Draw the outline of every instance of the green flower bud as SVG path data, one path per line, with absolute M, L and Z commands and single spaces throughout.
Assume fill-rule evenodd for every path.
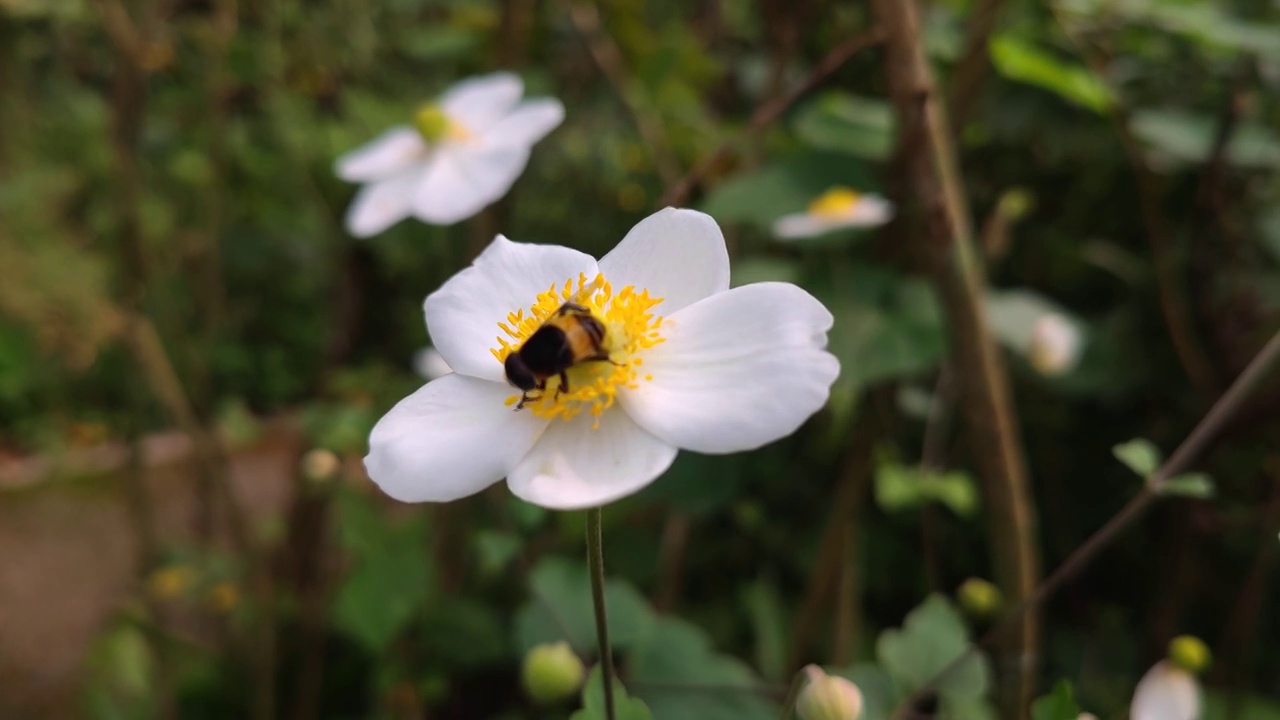
M 1168 658 L 1176 667 L 1192 673 L 1200 673 L 1207 669 L 1212 662 L 1212 654 L 1206 644 L 1197 637 L 1189 635 L 1181 635 L 1170 641 L 1168 648 Z
M 428 104 L 423 106 L 415 113 L 414 120 L 415 127 L 426 140 L 430 143 L 438 142 L 450 134 L 453 124 L 450 119 L 442 109 L 437 106 Z
M 565 641 L 552 644 L 542 644 L 531 649 L 525 656 L 522 669 L 522 680 L 525 691 L 538 704 L 550 704 L 570 697 L 576 693 L 583 683 L 585 673 L 585 669 L 581 661 Z
M 857 720 L 862 716 L 863 700 L 862 693 L 854 683 L 842 677 L 829 675 L 814 664 L 804 667 L 807 679 L 796 700 L 795 708 L 800 720 Z
M 966 580 L 959 588 L 957 593 L 960 606 L 972 617 L 979 618 L 988 618 L 998 614 L 1003 604 L 1003 598 L 1001 590 L 994 584 L 984 579 L 974 577 Z

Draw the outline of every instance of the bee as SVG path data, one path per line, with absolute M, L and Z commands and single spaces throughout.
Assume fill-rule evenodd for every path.
M 514 386 L 524 391 L 516 410 L 521 409 L 528 402 L 542 396 L 531 397 L 529 392 L 537 390 L 545 393 L 547 380 L 558 375 L 560 382 L 555 395 L 569 391 L 567 370 L 579 364 L 600 361 L 613 362 L 603 346 L 606 330 L 604 324 L 592 315 L 588 308 L 572 302 L 565 302 L 518 349 L 507 356 L 504 365 L 506 378 Z

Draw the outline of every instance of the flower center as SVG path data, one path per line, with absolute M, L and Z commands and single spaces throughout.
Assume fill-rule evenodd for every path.
M 435 143 L 445 140 L 467 140 L 471 135 L 466 127 L 451 119 L 439 106 L 427 104 L 419 108 L 414 115 L 414 126 L 429 143 Z
M 842 186 L 838 186 L 830 189 L 812 201 L 808 207 L 808 213 L 823 218 L 834 218 L 843 216 L 851 212 L 856 206 L 861 198 L 860 194 L 850 188 Z
M 614 403 L 620 389 L 638 387 L 639 380 L 652 380 L 652 375 L 643 374 L 643 350 L 663 342 L 660 331 L 663 319 L 651 311 L 663 298 L 652 298 L 646 290 L 637 291 L 634 286 L 626 286 L 617 291 L 599 274 L 593 280 L 581 273 L 576 280 L 566 280 L 562 285 L 552 284 L 547 291 L 540 293 L 527 311 L 519 309 L 508 314 L 506 321 L 497 323 L 503 334 L 495 337 L 499 346 L 490 350 L 499 363 L 505 363 L 508 356 L 515 352 L 568 301 L 582 306 L 606 328 L 600 349 L 607 353 L 609 360 L 594 360 L 574 364 L 566 369 L 567 387 L 563 387 L 559 374 L 545 378 L 545 387 L 528 392 L 524 407 L 540 417 L 570 419 L 585 410 L 598 417 Z M 521 400 L 522 395 L 514 394 L 505 402 L 512 406 Z

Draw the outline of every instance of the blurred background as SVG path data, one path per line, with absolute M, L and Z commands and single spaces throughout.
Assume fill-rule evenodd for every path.
M 421 383 L 422 300 L 497 234 L 604 253 L 687 177 L 680 203 L 713 214 L 729 239 L 735 284 L 774 279 L 801 283 L 837 316 L 830 343 L 844 368 L 828 407 L 792 437 L 736 457 L 681 456 L 663 479 L 604 512 L 609 601 L 624 684 L 659 718 L 775 718 L 794 670 L 811 661 L 837 668 L 864 689 L 867 719 L 883 718 L 993 622 L 996 598 L 956 594 L 967 577 L 992 578 L 1009 598 L 1067 556 L 1131 498 L 1280 324 L 1280 5 L 1264 0 L 941 0 L 921 3 L 920 35 L 946 100 L 987 283 L 978 299 L 1001 350 L 1015 433 L 1002 441 L 1022 453 L 1025 522 L 1011 526 L 972 430 L 964 336 L 930 269 L 941 253 L 912 204 L 922 190 L 895 148 L 903 140 L 887 82 L 883 30 L 868 3 L 840 0 L 384 0 L 0 0 L 0 687 L 0 718 L 565 718 L 577 699 L 538 706 L 521 687 L 521 660 L 535 644 L 563 639 L 590 664 L 595 650 L 579 513 L 551 513 L 513 499 L 503 486 L 445 507 L 395 504 L 369 483 L 360 464 L 371 423 Z M 1033 640 L 996 642 L 915 711 L 950 718 L 1020 717 L 1027 682 L 1038 697 L 1069 680 L 1068 698 L 1103 718 L 1126 718 L 1134 685 L 1177 634 L 1197 634 L 1213 649 L 1204 718 L 1280 719 L 1280 594 L 1275 579 L 1280 521 L 1279 386 L 1268 382 L 1240 406 L 1182 483 L 1042 606 Z M 365 242 L 346 236 L 341 220 L 356 188 L 334 178 L 332 165 L 461 78 L 505 68 L 521 73 L 528 94 L 562 98 L 567 121 L 538 146 L 511 194 L 472 220 L 443 229 L 409 221 Z M 782 244 L 770 227 L 835 185 L 888 195 L 905 211 L 892 223 Z M 1020 557 L 1038 566 L 1021 575 L 1001 571 Z

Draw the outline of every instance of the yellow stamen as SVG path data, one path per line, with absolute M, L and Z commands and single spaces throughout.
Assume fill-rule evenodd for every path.
M 851 212 L 857 205 L 861 197 L 859 193 L 845 186 L 837 186 L 828 190 L 810 203 L 807 211 L 812 215 L 828 218 L 842 216 Z
M 421 135 L 430 143 L 435 143 L 446 139 L 457 141 L 461 141 L 469 139 L 471 135 L 467 128 L 449 117 L 439 106 L 428 104 L 419 108 L 414 115 L 414 125 Z
M 652 375 L 639 375 L 638 367 L 642 365 L 641 351 L 663 342 L 660 332 L 662 318 L 651 311 L 663 298 L 652 298 L 646 290 L 638 291 L 631 285 L 615 291 L 601 274 L 590 280 L 584 273 L 561 284 L 551 284 L 547 291 L 539 294 L 527 313 L 522 309 L 509 313 L 504 322 L 496 323 L 503 334 L 496 336 L 497 347 L 490 350 L 500 364 L 514 352 L 566 302 L 573 302 L 588 308 L 606 327 L 604 346 L 612 362 L 596 361 L 575 365 L 567 371 L 569 390 L 561 393 L 559 377 L 548 378 L 545 390 L 524 405 L 538 417 L 569 420 L 585 410 L 597 417 L 614 404 L 620 388 L 637 388 L 639 380 L 652 380 Z M 519 401 L 521 395 L 512 395 L 505 401 L 509 407 Z

